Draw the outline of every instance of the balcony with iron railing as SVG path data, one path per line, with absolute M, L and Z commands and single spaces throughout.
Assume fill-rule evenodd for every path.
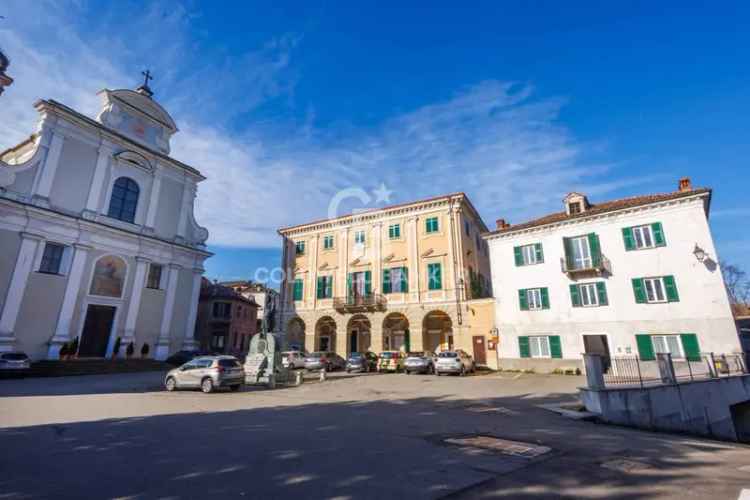
M 561 268 L 562 272 L 566 274 L 571 278 L 589 275 L 601 275 L 606 273 L 611 274 L 612 270 L 610 261 L 606 256 L 599 254 L 588 259 L 577 261 L 571 257 L 560 258 Z
M 353 294 L 346 297 L 335 297 L 333 300 L 333 306 L 336 311 L 343 313 L 368 312 L 384 311 L 387 303 L 385 296 L 379 294 L 371 293 L 362 295 Z

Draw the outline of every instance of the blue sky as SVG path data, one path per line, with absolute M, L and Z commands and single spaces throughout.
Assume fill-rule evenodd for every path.
M 483 2 L 441 7 L 432 3 L 376 2 L 226 2 L 215 8 L 205 2 L 30 2 L 11 0 L 0 5 L 0 43 L 12 59 L 11 72 L 17 81 L 0 99 L 0 148 L 15 143 L 32 132 L 37 116 L 31 105 L 36 98 L 54 98 L 94 116 L 99 106 L 95 93 L 102 88 L 136 87 L 141 69 L 151 68 L 157 98 L 173 115 L 181 130 L 173 140 L 173 155 L 201 170 L 209 179 L 199 187 L 197 219 L 211 231 L 210 248 L 217 254 L 207 262 L 208 275 L 222 279 L 253 278 L 257 269 L 277 267 L 281 258 L 276 228 L 326 216 L 330 201 L 340 191 L 354 188 L 369 193 L 364 202 L 345 204 L 342 209 L 378 206 L 387 202 L 370 194 L 382 184 L 391 192 L 391 204 L 463 189 L 474 202 L 490 227 L 498 216 L 516 222 L 560 209 L 562 197 L 570 190 L 586 192 L 593 202 L 634 194 L 675 190 L 678 176 L 691 176 L 695 184 L 715 188 L 711 222 L 721 259 L 750 268 L 750 240 L 743 228 L 750 214 L 747 192 L 749 147 L 747 119 L 750 114 L 750 68 L 748 64 L 750 4 L 726 2 L 712 9 L 703 2 L 589 2 Z

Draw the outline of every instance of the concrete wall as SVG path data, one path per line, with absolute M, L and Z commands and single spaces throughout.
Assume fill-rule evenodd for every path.
M 169 239 L 173 238 L 177 233 L 178 225 L 180 216 L 183 191 L 183 185 L 173 180 L 166 178 L 162 180 L 160 194 L 159 193 L 160 202 L 159 209 L 156 216 L 154 229 L 159 236 Z
M 17 341 L 17 349 L 24 352 L 33 359 L 43 359 L 47 356 L 48 342 L 55 332 L 58 317 L 62 304 L 67 278 L 66 276 L 46 274 L 36 272 L 32 272 L 29 276 L 16 325 L 15 334 Z
M 523 365 L 540 369 L 579 364 L 584 334 L 607 334 L 611 355 L 637 354 L 635 338 L 636 333 L 657 334 L 696 333 L 701 350 L 722 353 L 738 352 L 740 348 L 720 270 L 715 262 L 699 263 L 692 252 L 696 244 L 706 250 L 712 259 L 717 258 L 702 199 L 695 198 L 660 207 L 645 207 L 633 212 L 613 214 L 556 226 L 539 228 L 489 239 L 493 287 L 496 300 L 497 327 L 500 331 L 500 349 L 501 365 Z M 561 260 L 564 256 L 563 238 L 592 233 L 599 235 L 603 255 L 611 261 L 612 275 L 579 280 L 580 283 L 605 281 L 609 305 L 597 307 L 572 307 L 569 286 L 574 283 L 561 269 Z M 635 302 L 631 280 L 636 277 L 675 275 L 680 302 L 653 304 L 639 304 Z M 563 361 L 519 359 L 518 337 L 528 335 L 557 335 L 561 337 Z M 643 250 L 625 251 L 622 228 L 655 222 L 662 222 L 667 246 Z M 550 308 L 544 310 L 520 311 L 518 289 L 548 287 Z M 513 247 L 542 242 L 545 263 L 526 266 L 515 266 Z
M 599 414 L 605 422 L 647 429 L 675 432 L 681 432 L 734 441 L 738 440 L 732 416 L 730 406 L 736 404 L 750 401 L 750 375 L 737 376 L 648 388 L 610 389 L 596 391 L 588 389 L 580 389 L 582 399 L 588 411 Z
M 2 310 L 7 294 L 10 293 L 9 286 L 16 263 L 21 242 L 20 233 L 4 230 L 0 230 L 0 312 Z
M 49 199 L 52 206 L 69 212 L 78 213 L 84 209 L 87 199 L 89 187 L 91 183 L 98 154 L 97 149 L 93 146 L 70 137 L 66 137 L 63 144 L 57 172 L 53 181 Z

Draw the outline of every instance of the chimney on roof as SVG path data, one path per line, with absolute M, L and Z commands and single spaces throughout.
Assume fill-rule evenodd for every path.
M 510 227 L 510 224 L 506 222 L 506 220 L 501 218 L 496 220 L 496 229 L 500 230 L 503 229 Z
M 692 190 L 692 186 L 691 181 L 689 177 L 684 177 L 679 179 L 678 187 L 678 191 L 681 192 L 685 192 L 690 191 Z

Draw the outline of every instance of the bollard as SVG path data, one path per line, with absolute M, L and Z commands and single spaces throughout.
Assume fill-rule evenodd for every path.
M 268 388 L 271 389 L 275 389 L 276 385 L 276 377 L 274 373 L 271 373 L 268 378 Z
M 324 368 L 320 370 L 320 379 L 318 379 L 322 382 L 326 380 L 326 372 L 325 368 Z
M 296 376 L 295 385 L 298 386 L 302 385 L 304 380 L 303 373 L 302 371 L 296 371 L 295 376 Z

